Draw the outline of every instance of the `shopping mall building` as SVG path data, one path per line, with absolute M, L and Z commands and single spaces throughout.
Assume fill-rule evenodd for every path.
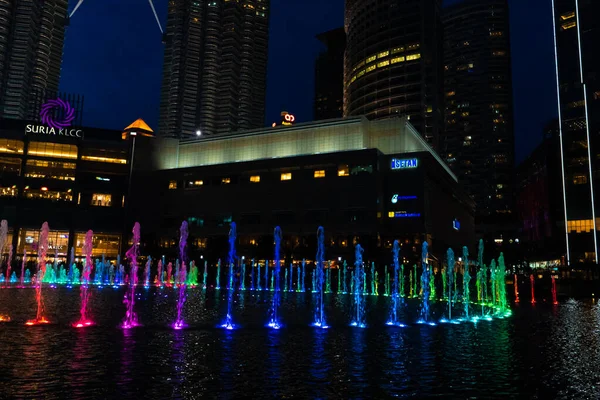
M 26 252 L 29 258 L 35 257 L 40 227 L 46 220 L 50 228 L 48 257 L 52 260 L 55 255 L 60 258 L 70 257 L 69 249 L 75 247 L 75 256 L 81 256 L 85 232 L 91 228 L 94 232 L 94 256 L 104 255 L 113 259 L 121 252 L 125 198 L 128 184 L 130 142 L 122 139 L 121 131 L 116 131 L 72 126 L 60 131 L 41 124 L 14 120 L 0 120 L 0 219 L 8 220 L 9 236 L 4 252 L 8 252 L 8 245 L 13 244 L 15 258 Z
M 371 122 L 363 116 L 240 132 L 234 134 L 184 140 L 154 138 L 153 170 L 136 172 L 133 182 L 132 217 L 140 222 L 147 253 L 176 255 L 181 222 L 188 221 L 190 232 L 192 257 L 223 258 L 227 255 L 227 237 L 231 221 L 237 223 L 238 255 L 266 259 L 273 258 L 273 228 L 279 225 L 283 232 L 284 258 L 296 260 L 315 257 L 317 227 L 324 226 L 326 234 L 326 258 L 353 260 L 355 243 L 365 248 L 365 260 L 392 261 L 391 248 L 394 240 L 401 241 L 403 258 L 419 259 L 423 240 L 428 240 L 433 256 L 440 259 L 450 245 L 456 250 L 465 245 L 474 246 L 474 204 L 459 187 L 457 178 L 405 117 Z

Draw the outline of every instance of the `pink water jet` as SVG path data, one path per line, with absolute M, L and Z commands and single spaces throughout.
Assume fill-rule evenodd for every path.
M 518 284 L 518 279 L 517 274 L 514 274 L 514 289 L 515 299 L 515 303 L 519 303 L 520 301 L 519 297 Z
M 531 303 L 534 304 L 536 303 L 535 296 L 535 279 L 533 274 L 530 275 L 531 294 Z
M 93 325 L 93 322 L 88 318 L 87 311 L 87 307 L 89 299 L 88 285 L 90 281 L 91 274 L 93 266 L 92 254 L 93 246 L 93 231 L 89 230 L 86 234 L 85 240 L 83 248 L 86 258 L 83 270 L 82 279 L 82 284 L 80 287 L 80 296 L 81 300 L 80 317 L 79 321 L 73 324 L 73 327 L 81 328 Z
M 124 329 L 128 329 L 139 326 L 137 315 L 134 310 L 135 298 L 135 291 L 138 280 L 138 264 L 137 266 L 138 249 L 140 242 L 140 226 L 138 222 L 135 222 L 133 229 L 133 246 L 127 251 L 126 255 L 130 262 L 130 277 L 131 277 L 129 289 L 126 293 L 124 299 L 124 303 L 126 306 L 126 313 L 125 318 L 121 326 Z
M 43 286 L 42 278 L 44 277 L 46 270 L 46 257 L 48 246 L 48 241 L 49 227 L 47 222 L 44 222 L 41 228 L 38 246 L 38 273 L 36 279 L 36 293 L 37 311 L 35 319 L 26 321 L 26 325 L 30 326 L 44 324 L 48 324 L 49 322 L 44 315 L 44 309 L 42 293 L 42 284 Z
M 552 295 L 553 303 L 554 305 L 558 305 L 556 287 L 556 281 L 555 276 L 551 276 L 552 289 Z
M 11 243 L 9 246 L 9 251 L 7 263 L 6 279 L 5 282 L 7 286 L 9 285 L 10 281 L 11 267 L 11 263 L 13 255 L 13 247 Z

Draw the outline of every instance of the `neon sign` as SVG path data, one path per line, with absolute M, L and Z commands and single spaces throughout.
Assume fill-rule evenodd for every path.
M 42 104 L 40 115 L 42 123 L 52 128 L 59 130 L 69 127 L 75 118 L 75 111 L 71 105 L 67 101 L 57 98 L 58 99 L 50 100 L 43 105 Z M 63 114 L 61 120 L 55 119 L 54 110 L 62 110 Z
M 391 169 L 393 170 L 406 169 L 413 169 L 418 167 L 418 160 L 417 158 L 409 159 L 397 159 L 393 158 L 391 161 Z
M 421 214 L 419 213 L 415 213 L 399 212 L 395 212 L 394 214 L 394 218 L 417 218 L 421 216 Z
M 401 196 L 397 194 L 395 194 L 392 196 L 391 203 L 396 204 L 399 202 L 397 201 L 406 200 L 413 200 L 417 199 L 417 196 Z
M 454 219 L 453 222 L 453 229 L 457 231 L 461 230 L 460 229 L 460 221 L 459 221 L 456 219 Z

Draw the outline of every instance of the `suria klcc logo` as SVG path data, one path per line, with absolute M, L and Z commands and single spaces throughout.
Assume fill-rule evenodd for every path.
M 41 109 L 40 116 L 43 124 L 56 129 L 64 129 L 70 126 L 75 118 L 75 111 L 71 105 L 66 101 L 58 98 L 53 100 L 50 100 L 43 105 Z M 55 110 L 62 110 L 63 114 L 61 120 L 55 119 Z
M 40 134 L 65 136 L 83 138 L 83 131 L 79 129 L 68 129 L 75 118 L 75 110 L 67 101 L 57 98 L 58 99 L 50 100 L 42 105 L 40 114 L 41 120 L 44 125 L 26 125 L 25 133 L 35 133 Z

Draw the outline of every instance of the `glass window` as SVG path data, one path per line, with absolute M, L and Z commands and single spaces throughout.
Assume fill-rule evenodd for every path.
M 5 157 L 0 157 L 0 176 L 7 176 L 11 175 L 16 176 L 20 176 L 21 170 L 21 158 Z
M 24 150 L 24 142 L 18 140 L 4 139 L 0 138 L 0 153 L 19 154 L 23 154 Z
M 369 63 L 375 60 L 376 59 L 376 55 L 374 55 L 366 59 L 366 63 Z
M 384 61 L 380 62 L 377 64 L 378 68 L 381 68 L 389 65 L 390 63 L 389 59 Z
M 588 180 L 586 175 L 574 175 L 573 178 L 573 184 L 577 185 L 586 184 L 587 184 Z
M 170 181 L 169 180 L 169 184 L 168 189 L 172 190 L 177 189 L 177 181 L 172 181 L 174 180 Z
M 575 12 L 573 11 L 571 11 L 561 15 L 561 19 L 563 20 L 567 20 L 575 17 Z
M 420 59 L 421 58 L 421 54 L 419 53 L 416 54 L 408 55 L 406 58 L 407 61 Z
M 388 51 L 383 51 L 385 52 L 380 52 L 377 57 L 380 58 L 382 58 L 388 56 L 390 52 Z
M 53 143 L 43 142 L 30 142 L 28 149 L 28 155 L 47 157 L 60 158 L 77 159 L 78 152 L 77 151 L 77 146 L 68 144 Z
M 29 199 L 44 199 L 54 201 L 72 201 L 72 190 L 70 189 L 67 191 L 61 191 L 51 190 L 46 187 L 42 187 L 39 189 L 32 189 L 26 186 L 24 190 L 24 196 Z
M 189 181 L 188 183 L 188 187 L 192 188 L 197 187 L 203 186 L 204 184 L 203 180 L 196 180 L 194 181 Z
M 250 182 L 257 183 L 261 182 L 260 181 L 260 176 L 258 175 L 252 175 L 254 176 L 250 176 Z
M 25 176 L 29 178 L 40 178 L 75 181 L 75 174 L 76 164 L 69 162 L 52 161 L 31 159 L 26 161 L 26 171 Z
M 404 46 L 399 47 L 393 48 L 391 53 L 394 54 L 401 52 L 405 51 L 404 50 Z
M 314 173 L 314 178 L 324 178 L 325 176 L 325 170 L 315 170 Z
M 222 178 L 221 181 L 222 184 L 230 184 L 231 182 L 231 178 Z
M 111 205 L 112 198 L 111 194 L 102 194 L 94 193 L 92 196 L 91 206 L 95 206 L 110 207 Z
M 0 197 L 17 197 L 18 193 L 18 190 L 16 185 L 15 185 L 8 187 L 4 187 L 0 186 Z
M 287 181 L 292 179 L 292 173 L 282 173 L 281 176 L 281 181 Z
M 68 244 L 69 236 L 68 231 L 50 231 L 48 235 L 48 244 L 47 257 L 49 261 L 54 257 L 66 257 L 68 250 Z M 28 258 L 36 257 L 38 247 L 40 230 L 35 229 L 21 229 L 19 232 L 17 250 L 17 254 L 22 254 L 26 251 Z
M 403 62 L 405 61 L 405 57 L 403 56 L 399 56 L 401 57 L 396 57 L 391 59 L 391 64 L 393 64 Z
M 122 149 L 111 149 L 83 148 L 82 153 L 81 159 L 85 161 L 99 162 L 121 164 L 127 164 L 127 152 Z
M 94 233 L 92 242 L 93 244 L 92 257 L 100 257 L 103 255 L 109 258 L 116 258 L 120 252 L 121 235 L 115 234 Z M 86 233 L 75 233 L 75 255 L 79 257 L 86 256 L 83 252 L 83 247 L 85 240 Z
M 338 176 L 349 176 L 350 174 L 349 168 L 348 165 L 343 165 L 338 168 Z

